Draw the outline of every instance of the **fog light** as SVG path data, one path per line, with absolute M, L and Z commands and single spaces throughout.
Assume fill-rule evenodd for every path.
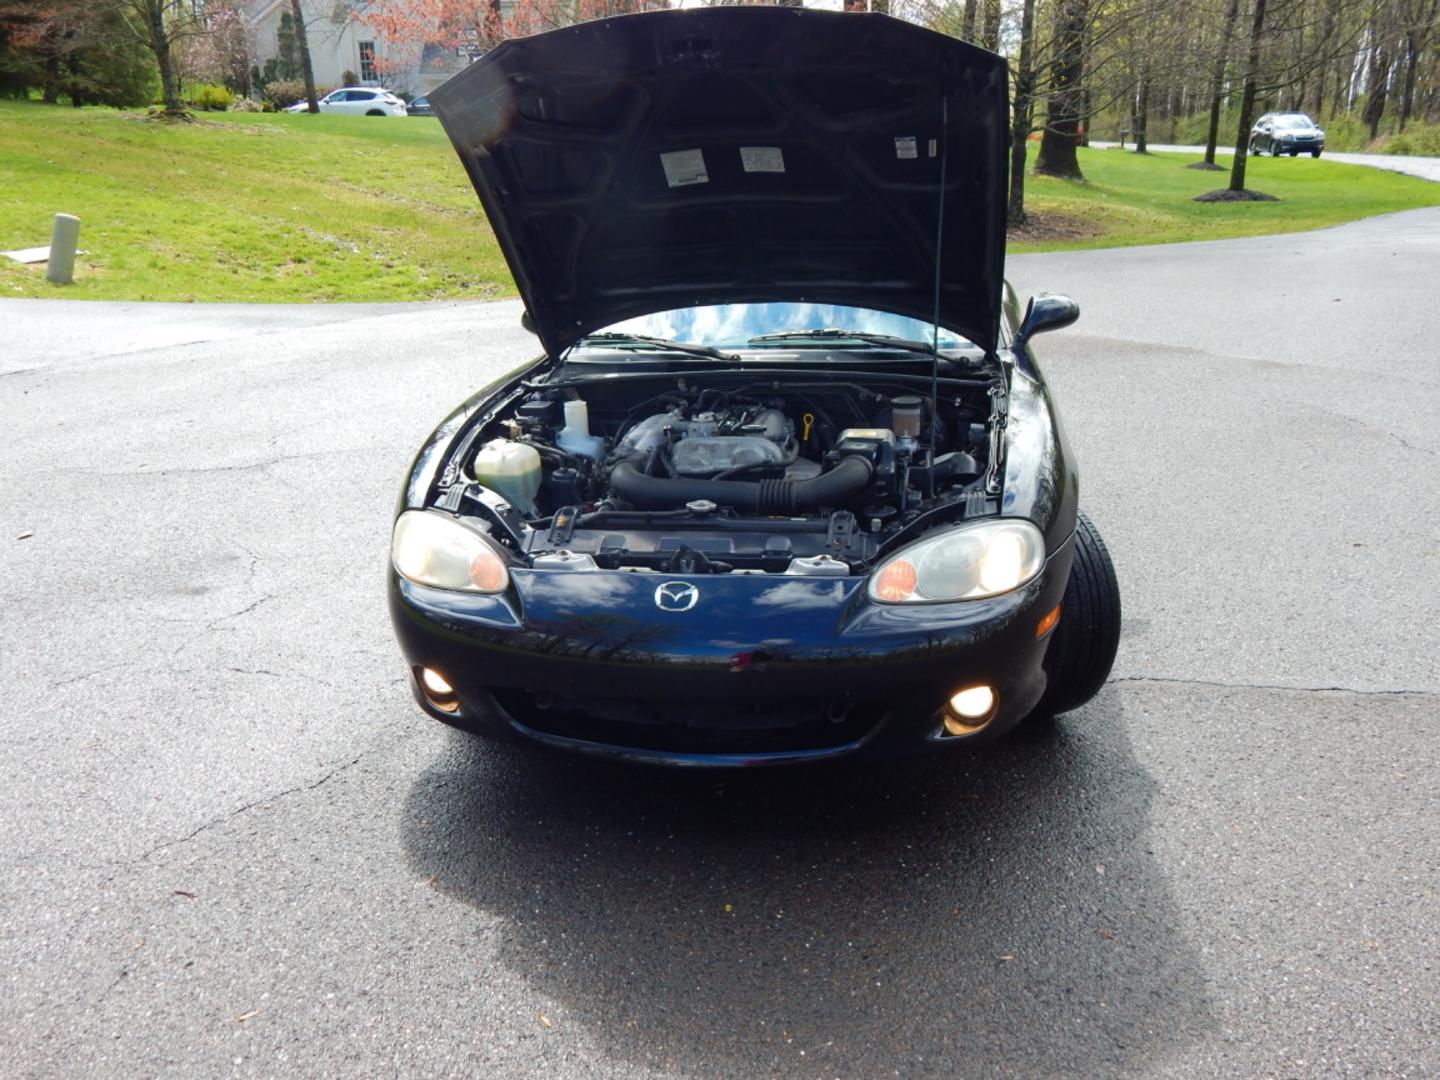
M 996 706 L 996 694 L 990 686 L 983 685 L 965 689 L 953 695 L 941 716 L 944 733 L 951 736 L 961 736 L 973 734 L 986 727 L 995 714 Z
M 956 693 L 950 700 L 950 708 L 960 719 L 974 721 L 987 716 L 993 709 L 995 701 L 994 691 L 988 686 L 977 686 Z
M 442 697 L 451 695 L 454 691 L 450 683 L 436 670 L 429 668 L 423 668 L 421 674 L 421 680 L 424 686 L 431 694 Z

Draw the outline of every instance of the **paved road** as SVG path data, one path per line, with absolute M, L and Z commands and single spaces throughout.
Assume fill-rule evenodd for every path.
M 1343 163 L 1364 165 L 1414 176 L 1428 180 L 1440 182 L 1440 157 L 1351 153 L 1326 150 L 1323 155 L 1325 159 Z M 1168 152 L 1193 154 L 1203 157 L 1204 146 L 1160 144 L 1150 144 L 1149 149 L 1154 152 Z M 1091 146 L 1098 148 L 1114 148 L 1118 143 L 1091 140 Z M 1217 154 L 1233 154 L 1233 148 L 1217 147 Z
M 382 606 L 380 574 L 393 496 L 411 450 L 446 407 L 530 348 L 513 303 L 304 309 L 3 302 L 0 366 L 0 1075 L 949 1076 L 1428 1076 L 1440 1072 L 1440 658 L 1433 624 L 1440 587 L 1440 374 L 1435 366 L 1440 210 L 1267 239 L 1016 258 L 1010 271 L 1022 289 L 1068 290 L 1085 303 L 1082 323 L 1045 341 L 1044 357 L 1084 469 L 1085 500 L 1112 543 L 1125 591 L 1127 629 L 1112 686 L 1050 738 L 1018 739 L 973 760 L 732 777 L 643 773 L 471 743 L 421 719 L 408 700 Z

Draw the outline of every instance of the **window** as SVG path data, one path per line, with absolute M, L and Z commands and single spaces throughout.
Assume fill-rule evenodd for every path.
M 375 61 L 375 50 L 373 41 L 363 41 L 359 43 L 360 77 L 362 82 L 371 82 L 376 81 Z

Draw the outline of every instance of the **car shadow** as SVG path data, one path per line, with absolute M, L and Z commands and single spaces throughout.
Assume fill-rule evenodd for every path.
M 937 1072 L 1086 1075 L 1157 1071 L 1153 1065 L 1199 1038 L 1212 1022 L 1201 966 L 1146 837 L 1153 782 L 1131 752 L 1117 693 L 1112 690 L 1053 730 L 1015 736 L 983 752 L 892 763 L 727 774 L 653 771 L 488 744 L 458 736 L 414 784 L 404 807 L 403 838 L 412 868 L 443 894 L 501 919 L 486 944 L 552 1008 L 547 1027 L 583 1026 L 586 1042 L 608 1060 L 692 1074 L 853 1076 Z

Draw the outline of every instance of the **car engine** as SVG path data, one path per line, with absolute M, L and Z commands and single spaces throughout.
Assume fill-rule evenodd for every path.
M 735 385 L 696 389 L 677 379 L 674 388 L 633 401 L 617 386 L 526 387 L 465 443 L 464 472 L 451 472 L 454 480 L 474 482 L 469 496 L 501 540 L 541 567 L 563 558 L 594 566 L 693 573 L 744 570 L 796 573 L 830 559 L 825 572 L 847 572 L 926 515 L 988 496 L 987 462 L 993 458 L 991 419 L 1004 384 L 990 376 L 944 379 L 935 405 L 908 379 L 859 383 L 819 378 L 802 382 L 735 380 Z

